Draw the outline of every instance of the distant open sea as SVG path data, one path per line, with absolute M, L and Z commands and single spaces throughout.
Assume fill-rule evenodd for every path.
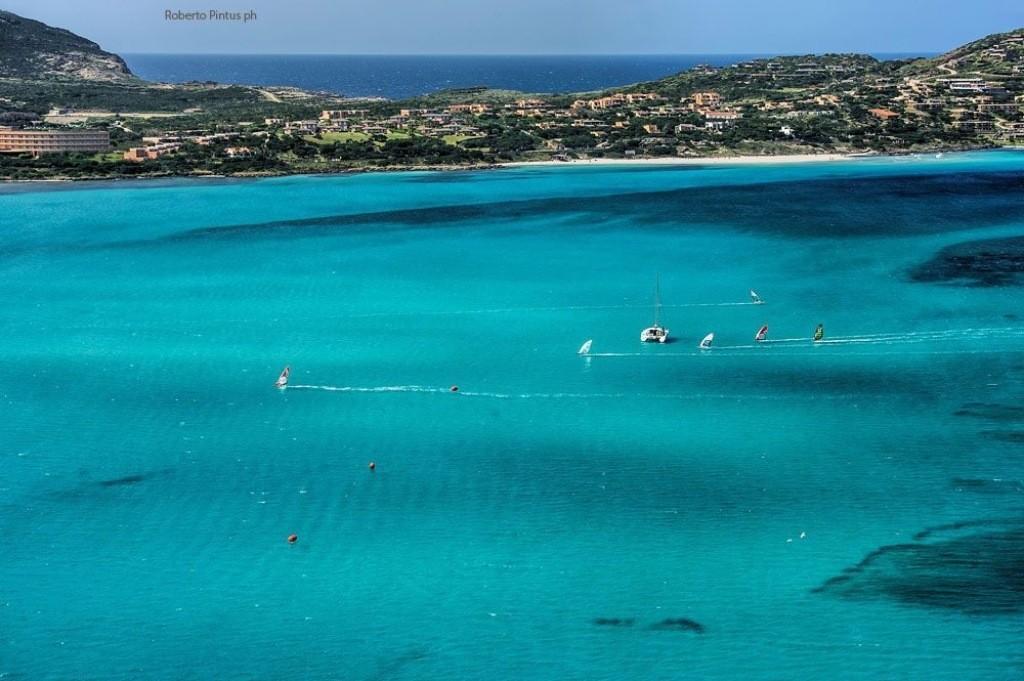
M 215 55 L 129 54 L 124 57 L 132 70 L 141 77 L 161 82 L 210 81 L 225 83 L 263 85 L 286 85 L 352 96 L 373 96 L 395 98 L 415 96 L 450 88 L 481 86 L 535 93 L 581 92 L 657 79 L 703 64 L 724 66 L 768 55 L 744 54 L 494 56 L 407 55 Z M 922 55 L 913 54 L 877 54 L 878 59 L 905 58 Z

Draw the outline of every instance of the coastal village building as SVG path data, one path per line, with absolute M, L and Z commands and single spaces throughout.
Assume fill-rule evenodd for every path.
M 629 93 L 625 95 L 625 99 L 628 104 L 634 104 L 644 102 L 650 102 L 659 101 L 665 99 L 664 97 L 655 93 L 645 93 Z
M 302 120 L 298 121 L 291 121 L 285 124 L 285 128 L 287 131 L 295 133 L 314 134 L 319 131 L 319 122 L 315 120 Z
M 359 116 L 366 113 L 358 109 L 345 109 L 343 110 L 325 110 L 321 111 L 319 118 L 322 121 L 334 122 L 346 120 L 348 117 Z M 416 110 L 404 109 L 400 115 L 407 117 L 411 114 L 408 113 Z
M 742 114 L 734 111 L 714 110 L 707 110 L 702 113 L 707 121 L 713 121 L 727 123 L 735 122 L 737 120 L 742 117 Z
M 958 122 L 958 126 L 961 130 L 983 134 L 990 134 L 995 132 L 995 125 L 993 121 L 987 120 L 963 120 Z
M 661 100 L 665 98 L 655 93 L 631 93 L 627 94 L 617 93 L 616 94 L 599 98 L 587 100 L 576 100 L 571 104 L 571 109 L 576 110 L 587 108 L 594 110 L 601 110 L 613 108 L 645 102 Z
M 453 114 L 460 113 L 467 113 L 475 115 L 480 115 L 490 111 L 490 106 L 486 104 L 474 103 L 470 103 L 468 104 L 455 104 L 447 107 L 446 111 Z
M 739 113 L 734 111 L 709 111 L 702 112 L 705 118 L 705 128 L 709 130 L 719 131 L 732 124 L 737 120 L 743 116 Z
M 880 120 L 885 121 L 899 117 L 898 113 L 888 109 L 882 108 L 869 109 L 869 113 Z
M 111 147 L 109 132 L 105 130 L 77 130 L 0 128 L 0 153 L 30 153 L 36 155 L 50 153 L 60 153 L 77 152 L 88 153 L 108 151 Z
M 134 162 L 142 162 L 148 160 L 154 160 L 178 150 L 182 145 L 179 143 L 162 143 L 139 147 L 132 147 L 125 151 L 122 156 L 125 161 Z
M 722 98 L 720 94 L 716 92 L 698 92 L 691 95 L 692 102 L 694 110 L 705 109 L 718 109 L 722 104 Z

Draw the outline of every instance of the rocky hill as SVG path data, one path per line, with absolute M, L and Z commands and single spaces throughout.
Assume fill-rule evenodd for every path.
M 114 82 L 132 78 L 131 72 L 121 57 L 105 51 L 97 44 L 63 29 L 53 27 L 0 9 L 0 77 L 30 79 L 72 78 L 80 80 Z

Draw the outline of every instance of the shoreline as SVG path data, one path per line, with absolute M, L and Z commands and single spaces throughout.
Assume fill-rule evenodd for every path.
M 4 187 L 40 185 L 58 187 L 90 183 L 148 182 L 177 180 L 212 181 L 251 180 L 306 176 L 311 177 L 371 173 L 418 172 L 460 172 L 514 168 L 585 167 L 714 166 L 764 166 L 798 164 L 847 162 L 865 159 L 900 158 L 918 155 L 955 154 L 976 151 L 1021 150 L 1020 146 L 1001 146 L 997 147 L 974 147 L 895 153 L 856 152 L 808 154 L 712 156 L 700 157 L 607 158 L 521 161 L 458 165 L 417 165 L 350 168 L 319 171 L 309 169 L 293 172 L 247 173 L 224 174 L 212 173 L 180 174 L 157 174 L 134 176 L 93 176 L 20 179 L 0 179 L 0 191 Z
M 633 159 L 605 158 L 534 161 L 516 161 L 497 164 L 502 167 L 559 166 L 583 166 L 682 165 L 780 165 L 790 163 L 830 162 L 890 156 L 898 156 L 893 154 L 836 153 L 817 154 L 763 155 L 712 156 L 704 157 L 662 157 Z

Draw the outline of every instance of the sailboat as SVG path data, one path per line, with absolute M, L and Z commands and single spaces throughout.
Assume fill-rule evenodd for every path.
M 708 333 L 701 341 L 699 345 L 699 349 L 710 349 L 714 338 L 714 333 Z
M 752 304 L 763 304 L 764 301 L 760 297 L 752 288 L 749 292 Z
M 768 333 L 768 326 L 763 324 L 757 332 L 754 338 L 755 342 L 761 342 L 765 341 Z
M 278 378 L 275 382 L 274 387 L 279 389 L 283 389 L 287 387 L 288 380 L 290 373 L 290 367 L 286 366 L 281 373 Z
M 642 330 L 640 337 L 642 342 L 654 342 L 663 343 L 667 342 L 669 330 L 660 326 L 660 310 L 661 306 L 660 297 L 660 276 L 656 276 L 655 300 L 654 313 L 654 321 L 653 325 Z
M 578 351 L 578 355 L 588 355 L 590 351 L 592 344 L 593 340 L 586 340 L 582 345 Z
M 823 324 L 818 324 L 813 336 L 813 341 L 817 342 L 822 340 L 824 336 L 824 331 Z

